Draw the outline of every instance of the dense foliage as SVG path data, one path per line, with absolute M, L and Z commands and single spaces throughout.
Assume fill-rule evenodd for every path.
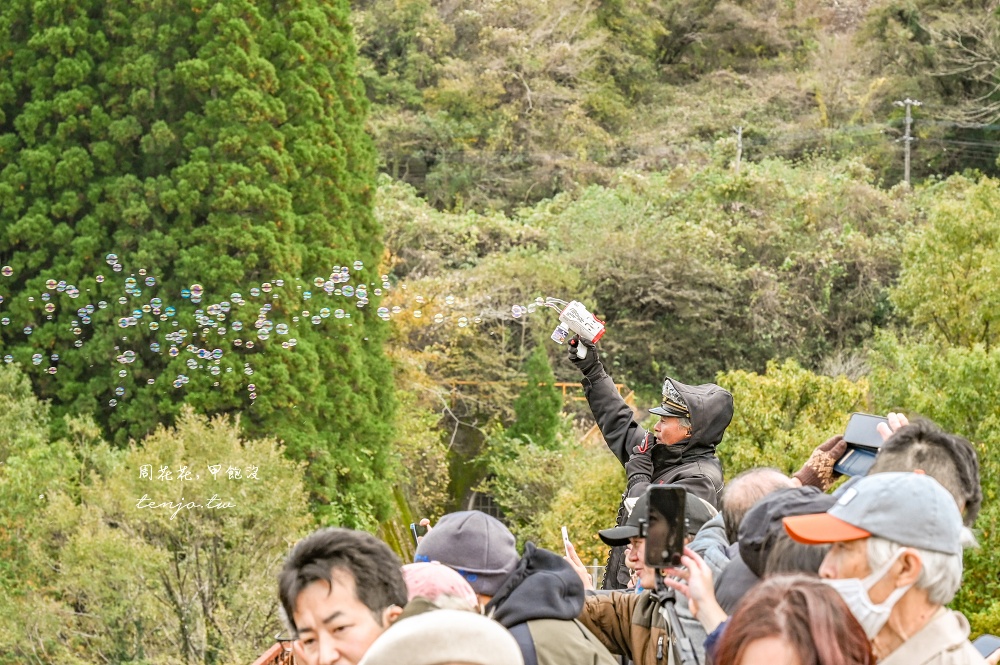
M 241 439 L 236 423 L 182 412 L 174 429 L 160 429 L 138 444 L 120 451 L 104 442 L 92 422 L 73 421 L 70 439 L 47 440 L 49 409 L 31 394 L 29 383 L 16 367 L 0 367 L 1 430 L 26 432 L 4 439 L 11 442 L 0 459 L 0 494 L 5 509 L 0 514 L 0 550 L 4 553 L 0 579 L 0 663 L 91 663 L 95 662 L 208 663 L 250 662 L 272 643 L 273 635 L 281 629 L 273 580 L 289 546 L 314 523 L 308 512 L 302 465 L 289 461 L 274 441 Z
M 913 0 L 814 2 L 687 0 L 605 0 L 594 4 L 571 0 L 510 0 L 500 3 L 481 0 L 353 0 L 359 40 L 359 71 L 373 105 L 370 125 L 386 172 L 415 186 L 433 206 L 446 209 L 511 210 L 584 185 L 612 183 L 620 167 L 649 173 L 680 164 L 704 164 L 719 143 L 730 160 L 737 155 L 734 127 L 743 127 L 743 159 L 802 158 L 815 154 L 852 155 L 874 171 L 877 179 L 892 184 L 902 180 L 903 110 L 892 103 L 909 97 L 925 102 L 916 112 L 914 179 L 972 168 L 995 174 L 1000 97 L 995 86 L 1000 49 L 996 3 L 985 0 Z
M 248 308 L 268 306 L 264 320 L 293 320 L 302 304 L 301 281 L 329 275 L 334 266 L 363 262 L 362 282 L 374 279 L 381 250 L 378 226 L 372 215 L 374 153 L 362 126 L 367 102 L 354 70 L 354 45 L 346 2 L 203 2 L 196 0 L 38 2 L 13 0 L 0 7 L 0 260 L 14 270 L 1 284 L 12 323 L 0 327 L 1 345 L 27 367 L 33 353 L 60 353 L 57 377 L 33 373 L 37 393 L 54 399 L 58 413 L 94 414 L 117 446 L 172 421 L 186 402 L 204 414 L 245 411 L 243 424 L 250 432 L 280 435 L 294 459 L 309 460 L 308 484 L 315 510 L 333 522 L 370 525 L 387 514 L 389 503 L 378 487 L 389 469 L 385 445 L 393 406 L 390 369 L 381 352 L 382 324 L 363 309 L 333 332 L 298 325 L 295 348 L 276 342 L 238 346 L 209 306 L 209 318 L 185 301 L 172 321 L 142 320 L 123 334 L 114 323 L 161 295 L 168 304 L 193 284 L 203 288 L 205 305 L 232 300 L 236 319 L 237 294 L 274 281 L 275 289 L 243 307 L 248 330 L 257 314 Z M 191 346 L 222 350 L 219 374 L 188 371 Z M 140 287 L 125 294 L 104 255 L 115 253 Z M 119 380 L 109 368 L 126 348 L 138 354 L 135 366 Z M 75 334 L 80 307 L 111 301 Z M 168 357 L 166 333 L 179 331 L 180 354 Z M 79 287 L 80 299 L 47 285 L 48 279 Z M 191 374 L 181 391 L 170 386 L 174 377 Z M 107 405 L 118 387 L 125 395 L 113 409 Z M 258 388 L 250 410 L 247 382 Z M 245 362 L 256 372 L 248 382 L 244 374 Z

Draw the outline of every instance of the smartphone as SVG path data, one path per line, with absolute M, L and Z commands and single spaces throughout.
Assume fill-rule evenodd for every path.
M 850 417 L 843 439 L 850 445 L 876 449 L 881 448 L 883 441 L 881 434 L 876 430 L 879 423 L 889 423 L 886 417 L 863 413 L 853 413 Z
M 871 414 L 859 413 L 853 413 L 850 418 L 844 434 L 844 438 L 848 445 L 844 455 L 835 462 L 834 471 L 845 476 L 861 476 L 866 475 L 875 461 L 876 456 L 883 443 L 882 437 L 877 428 L 879 423 L 888 423 L 887 418 Z
M 971 643 L 984 658 L 987 658 L 998 649 L 1000 649 L 1000 637 L 990 634 L 983 634 Z
M 645 563 L 653 568 L 675 567 L 680 565 L 686 531 L 685 514 L 686 491 L 679 487 L 653 485 L 647 489 L 648 513 L 645 522 L 640 528 L 640 533 L 645 535 Z
M 565 552 L 566 556 L 569 556 L 571 547 L 571 543 L 569 539 L 567 527 L 562 525 L 561 529 L 561 533 Z
M 427 532 L 427 527 L 419 525 L 415 523 L 410 523 L 410 529 L 415 545 L 418 545 L 423 536 L 425 536 Z

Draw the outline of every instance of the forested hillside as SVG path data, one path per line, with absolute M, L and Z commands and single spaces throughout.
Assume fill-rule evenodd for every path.
M 372 102 L 371 126 L 386 172 L 415 186 L 434 207 L 450 209 L 514 209 L 586 183 L 609 184 L 619 168 L 651 172 L 681 164 L 702 164 L 716 154 L 732 161 L 737 151 L 735 127 L 743 127 L 743 159 L 756 160 L 776 156 L 799 161 L 817 153 L 860 158 L 886 186 L 902 179 L 903 110 L 892 103 L 909 97 L 924 103 L 915 112 L 914 179 L 973 168 L 994 174 L 998 144 L 997 65 L 1000 46 L 994 2 L 923 0 L 669 0 L 659 1 L 511 0 L 506 2 L 406 0 L 359 0 L 354 3 L 360 53 L 359 68 Z

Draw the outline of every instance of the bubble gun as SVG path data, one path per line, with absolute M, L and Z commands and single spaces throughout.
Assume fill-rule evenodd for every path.
M 595 343 L 605 334 L 605 323 L 598 319 L 579 301 L 567 302 L 547 297 L 545 305 L 553 308 L 559 311 L 559 324 L 550 337 L 559 344 L 565 343 L 571 332 L 588 341 Z M 577 348 L 577 357 L 582 360 L 587 356 L 587 349 L 584 345 L 576 343 L 575 339 L 569 343 Z

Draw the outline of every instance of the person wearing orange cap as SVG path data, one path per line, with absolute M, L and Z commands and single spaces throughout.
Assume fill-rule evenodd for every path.
M 850 486 L 827 512 L 784 518 L 783 527 L 794 540 L 806 544 L 832 544 L 819 570 L 820 576 L 838 592 L 864 630 L 881 665 L 982 665 L 985 661 L 967 639 L 971 630 L 963 614 L 946 608 L 961 584 L 963 547 L 975 544 L 970 531 L 965 527 L 954 499 L 940 483 L 925 474 L 888 472 L 866 476 Z

